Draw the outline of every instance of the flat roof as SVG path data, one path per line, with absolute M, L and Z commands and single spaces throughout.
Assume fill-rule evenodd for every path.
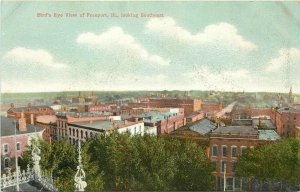
M 115 122 L 119 127 L 120 125 L 124 124 L 124 121 L 120 121 L 118 120 L 116 121 L 91 121 L 93 122 L 88 121 L 80 122 L 70 123 L 70 125 L 73 125 L 83 127 L 91 128 L 101 130 L 106 130 L 113 129 L 114 127 L 113 123 Z
M 254 135 L 258 134 L 258 130 L 255 129 L 251 126 L 224 126 L 220 127 L 214 130 L 212 133 L 221 134 L 228 134 L 245 135 Z
M 262 140 L 270 140 L 272 141 L 280 139 L 280 136 L 273 130 L 259 130 L 259 139 Z
M 134 122 L 128 121 L 128 124 L 125 125 L 123 120 L 112 120 L 114 121 L 106 120 L 98 120 L 96 121 L 91 121 L 93 122 L 87 121 L 80 122 L 68 123 L 71 125 L 82 127 L 90 128 L 100 130 L 106 131 L 107 130 L 114 129 L 114 124 L 115 122 L 117 126 L 120 127 L 124 125 L 124 126 L 129 126 L 142 122 Z
M 154 123 L 155 122 L 163 121 L 167 119 L 178 115 L 178 113 L 166 112 L 149 111 L 149 112 L 144 113 L 136 116 L 136 117 L 141 118 L 143 118 L 144 122 Z
M 300 113 L 300 109 L 298 109 L 290 107 L 285 107 L 278 109 L 279 114 L 280 113 L 285 112 L 296 113 Z
M 260 121 L 261 125 L 265 125 L 268 129 L 275 129 L 276 127 L 275 126 L 270 119 L 260 119 Z M 259 119 L 253 119 L 253 126 L 258 126 L 259 124 Z

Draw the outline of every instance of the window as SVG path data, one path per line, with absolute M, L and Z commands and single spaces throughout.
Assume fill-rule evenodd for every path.
M 69 128 L 69 135 L 73 134 L 71 132 L 71 128 Z
M 88 133 L 89 132 L 85 131 L 85 138 L 88 138 Z
M 222 146 L 222 155 L 223 157 L 227 157 L 227 146 Z
M 236 146 L 232 146 L 231 149 L 231 157 L 237 157 L 237 147 Z
M 9 158 L 5 158 L 4 161 L 4 168 L 9 168 Z
M 79 132 L 77 128 L 76 130 L 76 136 L 78 139 L 79 136 Z
M 212 156 L 218 156 L 218 148 L 216 144 L 214 147 L 213 145 L 212 152 Z
M 73 129 L 72 128 L 73 136 L 75 136 L 75 130 Z
M 237 162 L 233 161 L 231 163 L 231 169 L 230 169 L 232 173 L 234 172 L 236 163 Z
M 3 152 L 4 154 L 8 153 L 9 149 L 9 148 L 8 144 L 3 144 Z
M 247 147 L 243 146 L 241 148 L 241 155 L 247 154 L 246 153 Z
M 20 151 L 20 147 L 21 147 L 19 142 L 17 142 L 16 145 L 16 150 L 19 151 Z
M 216 160 L 215 160 L 211 161 L 211 162 L 213 169 L 214 172 L 217 171 L 217 164 Z
M 221 172 L 224 172 L 226 168 L 226 161 L 222 160 L 221 163 Z M 226 170 L 226 172 L 227 172 L 227 171 Z
M 83 138 L 83 130 L 81 130 L 81 138 Z

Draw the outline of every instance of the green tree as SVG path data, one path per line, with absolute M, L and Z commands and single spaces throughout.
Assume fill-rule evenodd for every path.
M 247 155 L 243 155 L 238 162 L 235 169 L 238 176 L 250 178 L 256 178 L 262 181 L 269 181 L 267 182 L 276 181 L 282 181 L 288 183 L 299 183 L 299 175 L 300 171 L 299 156 L 300 143 L 299 140 L 293 139 L 286 139 L 273 143 L 259 146 L 257 149 L 253 150 Z

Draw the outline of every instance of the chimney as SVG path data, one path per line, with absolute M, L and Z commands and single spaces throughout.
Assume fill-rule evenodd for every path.
M 28 108 L 31 108 L 32 106 L 32 104 L 30 103 L 28 103 Z
M 32 113 L 30 116 L 30 121 L 33 126 L 35 124 L 34 119 L 34 115 Z
M 24 132 L 27 131 L 26 123 L 26 119 L 24 118 L 24 114 L 22 111 L 21 116 L 21 117 L 18 121 L 18 128 L 20 132 Z
M 134 118 L 134 122 L 138 122 L 138 118 Z
M 128 121 L 126 120 L 124 120 L 124 125 L 127 125 L 128 123 Z
M 11 103 L 10 106 L 11 109 L 14 109 L 14 103 Z
M 113 121 L 113 128 L 117 128 L 118 126 L 116 125 L 118 124 Z

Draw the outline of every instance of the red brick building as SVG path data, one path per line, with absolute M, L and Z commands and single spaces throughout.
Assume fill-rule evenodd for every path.
M 27 107 L 19 107 L 15 108 L 13 103 L 11 105 L 7 112 L 7 117 L 9 118 L 16 119 L 20 119 L 22 114 L 23 113 L 26 120 L 26 123 L 30 124 L 34 124 L 35 118 L 35 116 L 44 115 L 55 115 L 55 113 L 53 109 L 48 106 L 33 106 L 30 104 L 29 103 Z
M 201 105 L 201 110 L 209 112 L 218 112 L 222 110 L 223 108 L 223 107 L 221 103 L 211 103 L 203 102 Z
M 297 130 L 295 130 L 297 126 L 300 126 L 300 111 L 299 109 L 295 109 L 290 107 L 285 107 L 287 108 L 282 108 L 278 109 L 275 113 L 275 118 L 274 122 L 276 126 L 278 134 L 285 137 L 289 136 L 293 136 L 293 133 Z
M 52 143 L 54 137 L 56 133 L 56 125 L 57 119 L 56 115 L 45 115 L 41 116 L 37 116 L 35 121 L 35 125 L 37 126 L 45 129 L 43 133 L 43 139 L 48 142 L 51 143 Z
M 110 111 L 111 109 L 110 105 L 108 104 L 100 104 L 98 105 L 86 105 L 85 108 L 85 112 L 93 113 L 94 112 L 99 112 Z
M 187 99 L 171 98 L 153 98 L 148 101 L 149 102 L 133 103 L 128 103 L 128 106 L 131 107 L 153 108 L 184 108 L 185 117 L 186 116 L 187 116 L 194 112 L 194 111 L 198 111 L 201 110 L 201 105 L 202 101 L 199 99 L 193 99 L 185 98 Z
M 186 118 L 186 123 L 189 124 L 200 120 L 205 118 L 205 112 L 201 111 L 199 112 L 194 112 L 188 116 Z
M 79 113 L 58 113 L 56 114 L 57 118 L 56 125 L 56 129 L 54 132 L 55 134 L 53 140 L 57 140 L 65 138 L 69 137 L 68 136 L 67 127 L 68 129 L 68 123 L 79 122 L 83 122 L 83 121 L 87 122 L 90 121 L 90 122 L 102 120 L 109 120 L 113 117 L 110 116 L 110 114 L 99 114 Z
M 225 127 L 220 127 L 213 131 L 210 136 L 210 142 L 209 153 L 208 155 L 211 161 L 215 168 L 215 170 L 212 174 L 216 185 L 216 190 L 223 190 L 224 182 L 224 170 L 226 177 L 226 190 L 232 190 L 240 188 L 240 181 L 235 178 L 234 168 L 235 164 L 241 156 L 256 146 L 261 143 L 266 143 L 274 141 L 280 138 L 278 134 L 273 130 L 259 130 L 251 126 L 223 126 Z

